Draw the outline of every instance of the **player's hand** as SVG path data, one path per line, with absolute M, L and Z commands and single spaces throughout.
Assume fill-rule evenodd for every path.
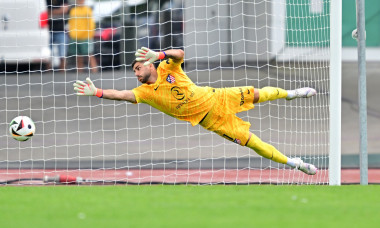
M 159 59 L 163 59 L 165 56 L 166 55 L 162 52 L 157 52 L 153 51 L 148 48 L 144 47 L 141 47 L 143 48 L 137 50 L 135 54 L 136 58 L 136 61 L 147 61 L 143 64 L 146 66 L 153 63 Z
M 96 88 L 90 78 L 86 78 L 86 83 L 82 81 L 78 80 L 73 84 L 75 92 L 76 91 L 77 91 L 76 95 L 82 96 L 86 95 L 87 96 L 95 96 L 102 97 L 103 93 L 102 89 L 100 89 Z

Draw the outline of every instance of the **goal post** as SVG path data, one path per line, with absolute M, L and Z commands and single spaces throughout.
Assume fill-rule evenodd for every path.
M 53 69 L 17 68 L 0 69 L 0 108 L 0 145 L 0 182 L 10 184 L 36 184 L 39 179 L 45 183 L 130 184 L 298 184 L 340 185 L 340 150 L 341 48 L 341 3 L 336 0 L 272 0 L 268 1 L 214 0 L 201 1 L 195 0 L 126 1 L 92 0 L 85 3 L 91 7 L 96 25 L 93 39 L 88 40 L 89 47 L 93 47 L 92 55 L 97 61 L 97 72 L 93 71 L 94 66 L 86 61 L 80 72 L 76 61 L 81 57 L 79 47 L 84 42 L 76 40 L 69 41 L 76 51 L 66 54 L 67 68 L 60 72 L 57 57 L 51 56 Z M 183 70 L 196 85 L 218 88 L 248 86 L 252 85 L 256 88 L 270 86 L 292 89 L 303 87 L 314 87 L 318 93 L 313 98 L 288 101 L 283 99 L 257 104 L 254 109 L 236 115 L 252 124 L 250 131 L 289 157 L 300 157 L 305 161 L 319 167 L 318 175 L 310 176 L 259 156 L 249 148 L 240 146 L 202 128 L 175 119 L 145 104 L 136 104 L 75 95 L 72 84 L 89 76 L 96 86 L 103 89 L 130 90 L 140 85 L 130 67 L 136 49 L 145 46 L 157 51 L 172 48 L 184 49 L 185 54 Z M 30 117 L 35 122 L 36 133 L 29 141 L 17 142 L 8 135 L 9 120 L 21 115 Z M 26 16 L 14 18 L 20 25 L 24 21 L 41 20 Z M 12 57 L 13 64 L 24 65 L 25 57 Z M 1 42 L 0 48 L 12 46 L 0 33 Z M 0 2 L 0 11 L 15 8 Z M 67 13 L 53 17 L 57 19 L 67 19 Z M 76 0 L 68 0 L 71 7 L 76 6 Z M 41 44 L 27 44 L 39 49 Z M 52 55 L 57 54 L 57 49 L 53 48 Z M 65 29 L 66 36 L 70 28 Z M 10 179 L 23 181 L 5 181 Z M 30 63 L 36 60 L 28 59 Z
M 341 185 L 341 114 L 342 86 L 342 72 L 341 74 L 342 60 L 342 2 L 338 0 L 331 0 L 330 31 L 330 80 L 330 149 L 329 172 L 329 185 Z

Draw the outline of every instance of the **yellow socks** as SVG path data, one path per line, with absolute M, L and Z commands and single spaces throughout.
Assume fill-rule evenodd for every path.
M 256 135 L 252 134 L 250 140 L 248 141 L 246 146 L 252 149 L 258 154 L 266 158 L 282 164 L 287 164 L 288 160 L 288 159 L 285 155 L 280 152 L 273 146 L 264 142 L 259 138 Z M 286 98 L 288 94 L 286 90 L 280 88 L 272 87 L 263 87 L 265 88 L 259 89 L 259 99 L 257 103 L 266 102 L 264 101 L 269 101 L 282 98 Z
M 286 98 L 288 93 L 287 92 L 286 90 L 280 88 L 272 87 L 265 87 L 261 89 L 259 89 L 259 100 L 257 103 L 265 102 L 265 101 L 278 99 L 281 98 Z
M 259 138 L 256 135 L 252 134 L 246 146 L 252 149 L 258 154 L 264 157 L 279 163 L 286 164 L 287 164 L 288 158 L 274 147 L 271 145 L 264 142 Z

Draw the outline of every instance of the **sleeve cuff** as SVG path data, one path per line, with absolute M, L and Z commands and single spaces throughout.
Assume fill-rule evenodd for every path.
M 103 96 L 103 90 L 98 88 L 96 94 L 95 95 L 100 98 L 104 97 Z
M 165 58 L 166 57 L 166 53 L 164 52 L 159 52 L 158 60 L 159 58 L 160 60 Z

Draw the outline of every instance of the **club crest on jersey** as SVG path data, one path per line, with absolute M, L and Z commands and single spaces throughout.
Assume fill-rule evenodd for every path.
M 173 77 L 173 76 L 169 74 L 166 79 L 168 82 L 172 84 L 175 83 L 175 77 Z
M 241 140 L 239 139 L 235 139 L 233 142 L 238 144 L 241 145 Z

